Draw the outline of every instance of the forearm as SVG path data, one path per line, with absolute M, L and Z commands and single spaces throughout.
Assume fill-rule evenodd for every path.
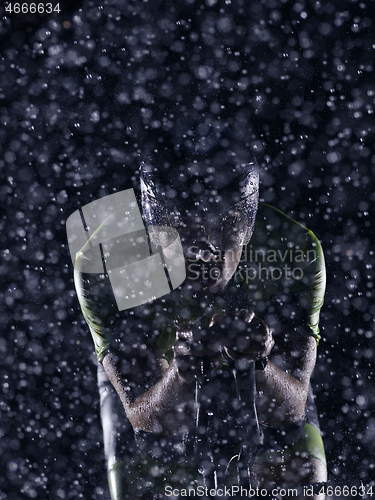
M 109 353 L 103 360 L 103 365 L 107 374 L 120 398 L 125 410 L 127 416 L 134 429 L 139 429 L 148 432 L 167 434 L 175 434 L 182 431 L 193 411 L 194 403 L 194 391 L 191 383 L 184 381 L 180 376 L 173 360 L 160 380 L 150 389 L 133 400 L 129 396 L 129 390 L 128 385 L 124 380 L 116 365 L 115 357 Z
M 272 427 L 277 427 L 281 425 L 289 425 L 303 418 L 308 389 L 308 383 L 306 380 L 302 381 L 286 373 L 269 361 L 264 370 L 256 370 L 257 406 L 259 419 L 262 424 Z

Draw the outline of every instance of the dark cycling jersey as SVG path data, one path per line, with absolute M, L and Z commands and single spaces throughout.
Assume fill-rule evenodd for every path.
M 250 308 L 270 326 L 275 340 L 275 345 L 271 354 L 272 361 L 282 369 L 286 369 L 285 360 L 281 355 L 280 346 L 293 345 L 293 333 L 296 328 L 303 335 L 311 335 L 319 342 L 319 316 L 325 289 L 325 266 L 321 245 L 313 233 L 278 210 L 268 205 L 260 204 L 257 216 L 254 233 L 249 244 L 244 247 L 240 263 L 219 304 L 217 312 L 222 312 Z M 147 492 L 163 491 L 164 486 L 173 476 L 178 483 L 180 479 L 197 484 L 196 464 L 189 462 L 189 445 L 184 436 L 175 442 L 141 433 L 136 438 L 117 397 L 103 370 L 99 368 L 99 382 L 105 451 L 112 494 L 112 498 L 117 500 L 125 498 L 122 488 L 140 498 L 139 490 L 143 488 Z M 129 330 L 143 332 L 142 341 L 152 349 L 158 347 L 168 360 L 173 357 L 172 348 L 178 329 L 200 320 L 206 313 L 201 304 L 182 286 L 163 298 L 122 313 L 126 318 L 125 323 L 113 302 L 113 295 L 105 276 L 98 277 L 80 273 L 78 266 L 75 272 L 75 282 L 83 313 L 92 333 L 99 360 L 110 346 L 122 339 L 126 343 L 125 332 Z M 294 446 L 303 446 L 306 453 L 324 460 L 324 450 L 317 428 L 317 421 L 311 418 L 314 406 L 311 392 L 308 401 L 310 409 L 307 413 L 308 422 L 302 421 L 285 432 L 265 432 L 264 450 L 276 451 L 287 448 L 292 451 Z M 191 281 L 197 274 L 196 263 L 187 261 L 187 276 Z M 163 464 L 165 456 L 173 457 L 174 463 Z M 147 387 L 138 388 L 138 394 L 142 393 Z M 135 388 L 133 395 L 138 396 Z

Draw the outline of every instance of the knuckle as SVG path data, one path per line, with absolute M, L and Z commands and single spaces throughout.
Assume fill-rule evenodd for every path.
M 179 355 L 185 355 L 189 353 L 190 351 L 189 344 L 188 346 L 187 342 L 180 340 L 178 340 L 173 347 L 175 353 Z

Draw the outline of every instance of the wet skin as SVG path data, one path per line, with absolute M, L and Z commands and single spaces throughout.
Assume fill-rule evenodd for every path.
M 169 364 L 155 351 L 155 364 L 160 370 L 160 379 L 155 385 L 135 399 L 129 397 L 128 384 L 129 380 L 122 376 L 118 357 L 112 353 L 107 354 L 103 360 L 103 365 L 123 404 L 128 418 L 135 429 L 141 429 L 148 432 L 179 433 L 183 424 L 188 425 L 194 410 L 194 380 L 188 380 L 178 369 L 182 356 L 190 357 L 188 362 L 200 364 L 199 357 L 203 355 L 215 356 L 215 349 L 224 344 L 232 358 L 241 357 L 252 361 L 270 354 L 273 346 L 272 334 L 264 323 L 259 326 L 261 320 L 250 311 L 243 311 L 235 322 L 222 315 L 216 315 L 211 322 L 212 335 L 208 339 L 196 338 L 192 332 L 183 331 L 178 333 L 175 348 L 175 359 Z M 272 363 L 272 356 L 264 371 L 256 372 L 256 379 L 258 395 L 257 404 L 260 421 L 266 425 L 275 426 L 296 422 L 303 416 L 310 377 L 315 365 L 316 355 L 316 342 L 311 336 L 294 334 L 295 347 L 300 354 L 289 368 L 287 373 Z M 191 239 L 192 245 L 196 247 L 196 261 L 203 266 L 213 261 L 220 271 L 218 280 L 202 281 L 201 292 L 217 294 L 223 290 L 236 270 L 241 257 L 242 247 L 221 251 L 222 258 L 217 263 L 214 251 L 210 254 L 208 242 L 201 233 L 198 238 Z M 243 351 L 227 343 L 229 338 L 237 338 L 234 334 L 228 335 L 228 329 L 238 329 L 238 334 L 244 336 Z M 182 241 L 185 250 L 187 240 Z M 214 345 L 210 344 L 210 339 L 214 339 Z M 189 286 L 189 279 L 183 286 Z

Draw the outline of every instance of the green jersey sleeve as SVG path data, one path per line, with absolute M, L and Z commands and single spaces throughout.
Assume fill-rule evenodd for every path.
M 313 232 L 289 217 L 279 210 L 266 204 L 260 204 L 253 236 L 249 243 L 244 249 L 239 268 L 235 276 L 236 280 L 250 297 L 250 302 L 256 304 L 257 310 L 260 315 L 269 309 L 272 299 L 293 300 L 302 312 L 305 329 L 319 342 L 320 337 L 319 328 L 319 318 L 324 299 L 326 280 L 325 264 L 322 246 Z
M 74 269 L 74 278 L 75 286 L 79 302 L 84 318 L 88 325 L 93 340 L 98 361 L 101 362 L 107 351 L 111 342 L 115 320 L 118 316 L 118 312 L 111 284 L 106 273 L 86 273 L 82 271 L 82 266 L 83 260 L 90 257 L 90 251 L 77 253 Z

